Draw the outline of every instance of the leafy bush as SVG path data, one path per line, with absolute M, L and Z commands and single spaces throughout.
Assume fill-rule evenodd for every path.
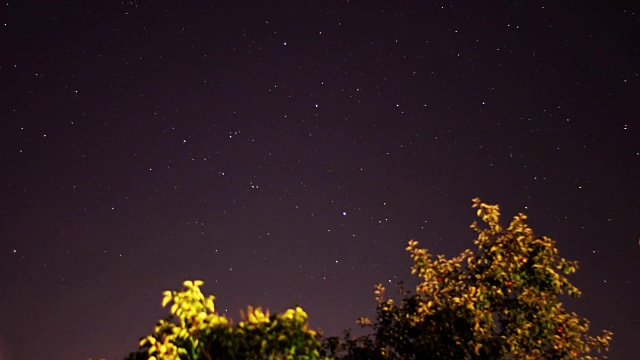
M 185 281 L 183 291 L 165 291 L 162 306 L 170 306 L 171 315 L 166 319 L 159 322 L 155 328 L 155 333 L 145 337 L 140 342 L 140 350 L 129 355 L 128 360 L 147 359 L 151 360 L 220 359 L 224 360 L 245 359 L 320 359 L 321 345 L 318 334 L 307 327 L 307 315 L 299 306 L 288 310 L 281 314 L 270 315 L 259 308 L 250 307 L 243 314 L 242 321 L 235 325 L 226 317 L 215 312 L 214 296 L 205 297 L 200 290 L 203 281 Z
M 200 292 L 201 281 L 185 281 L 183 291 L 165 291 L 162 306 L 170 306 L 171 315 L 157 324 L 155 332 L 141 340 L 139 352 L 129 354 L 128 360 L 222 359 L 312 359 L 331 358 L 349 360 L 428 359 L 506 359 L 598 359 L 593 354 L 607 351 L 613 333 L 604 330 L 599 336 L 588 335 L 589 325 L 587 320 L 565 310 L 558 298 L 563 294 L 576 298 L 582 294 L 565 276 L 577 271 L 577 263 L 560 258 L 554 241 L 546 236 L 536 237 L 525 221 L 527 217 L 523 214 L 516 215 L 506 229 L 499 224 L 500 211 L 498 205 L 488 205 L 475 198 L 472 204 L 483 224 L 474 221 L 470 227 L 476 233 L 475 251 L 467 250 L 450 260 L 441 255 L 435 258 L 414 240 L 409 241 L 407 249 L 414 263 L 411 272 L 421 279 L 414 293 L 400 289 L 402 297 L 398 304 L 386 296 L 384 286 L 378 285 L 375 290 L 377 305 L 375 322 L 365 318 L 358 319 L 359 324 L 373 329 L 373 334 L 353 338 L 348 330 L 343 337 L 322 338 L 316 331 L 308 329 L 306 313 L 299 307 L 274 315 L 249 307 L 238 324 L 215 312 L 213 295 L 206 297 Z

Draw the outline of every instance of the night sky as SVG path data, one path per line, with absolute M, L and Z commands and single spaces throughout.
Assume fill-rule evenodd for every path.
M 536 233 L 556 239 L 561 256 L 580 262 L 580 270 L 569 279 L 583 291 L 582 300 L 566 302 L 567 307 L 592 321 L 593 330 L 613 330 L 612 359 L 634 359 L 640 330 L 640 23 L 640 6 L 607 1 L 595 6 L 581 1 L 419 1 L 336 1 L 264 1 L 211 4 L 176 1 L 9 1 L 1 4 L 0 279 L 0 360 L 123 358 L 168 310 L 160 308 L 162 290 L 179 289 L 186 278 L 204 280 L 203 292 L 217 296 L 216 309 L 238 319 L 238 310 L 252 303 L 278 312 L 299 303 L 309 314 L 312 326 L 335 336 L 361 316 L 374 315 L 373 285 L 383 282 L 392 290 L 399 279 L 411 280 L 406 242 L 414 237 L 432 252 L 452 256 L 473 245 L 471 198 L 501 205 L 505 222 L 522 210 Z

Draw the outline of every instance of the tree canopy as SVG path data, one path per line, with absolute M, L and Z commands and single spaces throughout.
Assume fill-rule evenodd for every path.
M 242 313 L 243 320 L 235 325 L 226 317 L 217 313 L 214 304 L 215 296 L 204 297 L 200 289 L 203 281 L 185 281 L 183 291 L 165 291 L 162 306 L 170 305 L 171 317 L 158 322 L 154 333 L 141 339 L 139 352 L 129 354 L 128 360 L 147 359 L 151 360 L 208 359 L 234 360 L 239 359 L 320 359 L 321 345 L 318 334 L 307 327 L 307 315 L 299 306 L 280 314 L 271 315 L 260 308 L 249 307 L 247 311 Z
M 200 290 L 201 281 L 185 281 L 183 291 L 164 292 L 163 306 L 170 305 L 171 316 L 159 322 L 154 333 L 142 339 L 139 351 L 130 355 L 128 359 L 172 360 L 177 359 L 372 359 L 598 359 L 599 354 L 608 350 L 612 333 L 606 330 L 596 337 L 589 334 L 589 322 L 564 308 L 560 298 L 563 294 L 576 298 L 582 294 L 566 277 L 577 270 L 577 263 L 560 257 L 555 242 L 546 236 L 537 237 L 526 223 L 526 216 L 520 212 L 505 229 L 499 222 L 500 214 L 498 205 L 488 205 L 475 198 L 472 203 L 481 221 L 470 224 L 476 235 L 474 251 L 468 249 L 450 260 L 441 255 L 434 257 L 414 240 L 409 241 L 407 249 L 414 263 L 410 272 L 418 276 L 419 282 L 414 291 L 400 290 L 401 298 L 397 302 L 386 295 L 386 290 L 381 284 L 375 287 L 377 305 L 375 321 L 362 317 L 357 323 L 373 330 L 372 334 L 354 337 L 347 331 L 343 337 L 322 338 L 319 333 L 308 328 L 306 313 L 299 307 L 272 316 L 258 308 L 249 308 L 237 325 L 215 312 L 213 296 L 205 297 Z

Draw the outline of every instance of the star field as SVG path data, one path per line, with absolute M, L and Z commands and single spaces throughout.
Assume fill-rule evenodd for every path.
M 48 359 L 123 358 L 165 313 L 160 306 L 161 291 L 178 288 L 184 279 L 203 279 L 205 293 L 216 295 L 216 309 L 238 319 L 238 309 L 257 304 L 278 312 L 299 303 L 309 314 L 312 325 L 333 336 L 374 312 L 373 285 L 411 279 L 406 243 L 413 238 L 434 253 L 451 256 L 473 245 L 471 198 L 501 205 L 504 220 L 525 211 L 535 232 L 556 239 L 561 256 L 578 261 L 581 269 L 569 279 L 584 292 L 582 300 L 566 302 L 569 309 L 591 320 L 593 330 L 613 330 L 611 358 L 632 360 L 640 327 L 640 243 L 640 113 L 637 102 L 640 91 L 640 13 L 637 5 L 540 2 L 511 3 L 501 2 L 244 2 L 209 5 L 194 2 L 134 1 L 98 3 L 9 1 L 1 4 L 0 126 L 0 306 L 4 320 L 0 328 L 0 359 Z

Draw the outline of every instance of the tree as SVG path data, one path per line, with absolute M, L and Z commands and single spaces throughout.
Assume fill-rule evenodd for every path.
M 250 307 L 242 315 L 243 320 L 235 326 L 224 316 L 215 312 L 213 296 L 205 297 L 200 290 L 203 281 L 185 281 L 183 291 L 165 291 L 162 306 L 170 306 L 171 315 L 167 319 L 159 321 L 155 329 L 155 333 L 141 339 L 139 351 L 129 354 L 126 360 L 174 360 L 219 359 L 223 360 L 246 359 L 320 359 L 321 345 L 318 334 L 307 327 L 307 315 L 299 306 L 280 314 L 270 315 L 259 308 Z
M 565 294 L 576 299 L 582 293 L 565 278 L 577 270 L 577 263 L 560 257 L 554 241 L 546 236 L 537 237 L 525 222 L 525 214 L 516 215 L 506 229 L 499 224 L 499 206 L 483 204 L 478 198 L 472 202 L 482 223 L 473 222 L 470 227 L 476 233 L 475 251 L 467 250 L 450 260 L 441 255 L 434 258 L 414 240 L 409 241 L 407 249 L 414 263 L 411 272 L 420 278 L 414 294 L 400 286 L 401 300 L 397 303 L 385 296 L 385 288 L 379 284 L 375 290 L 377 305 L 375 322 L 363 317 L 358 320 L 359 325 L 373 328 L 373 334 L 353 337 L 348 330 L 343 337 L 322 338 L 315 331 L 308 329 L 306 313 L 298 306 L 283 313 L 270 315 L 259 308 L 248 308 L 237 325 L 215 312 L 213 296 L 206 297 L 200 292 L 201 281 L 185 281 L 183 291 L 165 291 L 162 306 L 170 305 L 171 315 L 157 324 L 154 333 L 142 339 L 138 351 L 129 355 L 127 360 L 266 359 L 338 359 L 349 360 L 470 359 L 474 360 L 515 359 L 596 359 L 595 354 L 607 351 L 613 333 L 604 330 L 599 336 L 590 336 L 588 320 L 565 310 L 559 298 Z
M 409 241 L 407 249 L 414 263 L 411 272 L 421 278 L 414 295 L 402 289 L 402 299 L 398 305 L 385 295 L 385 289 L 381 284 L 376 287 L 377 312 L 375 323 L 361 318 L 360 324 L 373 327 L 375 337 L 367 336 L 358 339 L 345 339 L 331 338 L 325 341 L 326 354 L 344 359 L 594 359 L 591 354 L 607 351 L 613 333 L 606 331 L 595 337 L 588 334 L 589 324 L 587 320 L 565 310 L 558 297 L 564 294 L 576 298 L 582 293 L 564 276 L 577 271 L 577 263 L 559 257 L 555 242 L 546 236 L 537 237 L 524 221 L 528 218 L 523 214 L 516 215 L 505 230 L 499 223 L 499 206 L 483 204 L 477 197 L 472 203 L 484 225 L 472 222 L 471 228 L 476 234 L 476 251 L 466 250 L 456 257 L 448 259 L 441 255 L 434 258 L 414 240 Z M 368 351 L 368 355 L 360 356 L 358 351 Z

